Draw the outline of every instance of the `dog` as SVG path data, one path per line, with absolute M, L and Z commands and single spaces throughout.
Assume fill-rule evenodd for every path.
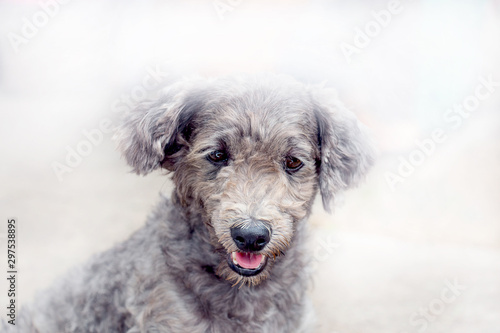
M 181 80 L 165 88 L 158 99 L 143 102 L 125 116 L 115 135 L 119 149 L 134 172 L 143 176 L 160 168 L 171 173 L 175 188 L 170 198 L 163 196 L 143 227 L 124 242 L 92 259 L 85 267 L 79 268 L 38 298 L 32 306 L 22 311 L 16 327 L 4 323 L 4 329 L 19 332 L 53 333 L 58 332 L 128 332 L 190 332 L 311 332 L 314 328 L 314 315 L 306 290 L 311 278 L 308 267 L 311 260 L 306 240 L 308 220 L 316 193 L 320 192 L 325 209 L 329 211 L 337 195 L 360 181 L 373 163 L 372 145 L 364 127 L 339 101 L 334 91 L 326 88 L 307 86 L 286 76 L 268 74 L 204 79 Z

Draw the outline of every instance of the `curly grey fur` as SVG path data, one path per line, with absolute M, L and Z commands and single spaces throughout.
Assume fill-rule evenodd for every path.
M 285 76 L 269 76 L 183 81 L 168 87 L 159 100 L 143 103 L 126 116 L 116 136 L 121 151 L 136 173 L 145 174 L 162 167 L 172 172 L 176 188 L 170 199 L 163 197 L 143 228 L 122 244 L 93 258 L 86 266 L 77 269 L 46 293 L 39 295 L 33 305 L 23 310 L 17 326 L 2 324 L 12 331 L 45 333 L 74 332 L 305 332 L 311 330 L 312 314 L 306 295 L 309 257 L 305 243 L 306 222 L 319 187 L 326 210 L 330 207 L 334 194 L 356 184 L 372 163 L 372 153 L 365 134 L 354 117 L 337 101 L 334 93 L 323 88 L 307 87 Z M 239 275 L 227 265 L 228 253 L 238 250 L 230 235 L 230 228 L 236 224 L 243 225 L 254 218 L 263 221 L 272 233 L 270 242 L 260 253 L 266 256 L 268 264 L 260 274 L 248 277 Z M 215 165 L 207 159 L 208 152 L 225 149 L 230 157 L 225 165 Z M 283 162 L 288 155 L 303 161 L 303 168 L 293 173 L 285 171 Z

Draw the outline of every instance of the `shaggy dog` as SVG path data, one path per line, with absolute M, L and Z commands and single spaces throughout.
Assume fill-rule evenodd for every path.
M 163 197 L 143 228 L 121 244 L 99 255 L 44 294 L 38 296 L 36 303 L 20 315 L 16 327 L 5 324 L 4 328 L 24 332 L 54 333 L 59 332 L 183 332 L 273 332 L 310 332 L 313 328 L 312 312 L 306 293 L 309 278 L 307 266 L 311 260 L 306 243 L 306 223 L 318 188 L 325 208 L 329 209 L 336 194 L 357 183 L 372 163 L 372 152 L 366 136 L 355 117 L 340 104 L 331 90 L 317 87 L 307 87 L 285 76 L 266 75 L 212 80 L 199 79 L 178 82 L 166 88 L 157 100 L 144 102 L 126 116 L 116 135 L 120 149 L 135 172 L 143 175 L 160 168 L 170 171 L 176 187 L 170 199 Z

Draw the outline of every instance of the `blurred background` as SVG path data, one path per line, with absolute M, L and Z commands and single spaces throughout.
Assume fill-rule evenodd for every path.
M 317 332 L 333 333 L 416 332 L 500 332 L 500 1 L 403 0 L 377 1 L 323 1 L 319 0 L 267 1 L 246 0 L 152 1 L 69 0 L 5 1 L 0 1 L 0 178 L 0 247 L 5 250 L 7 217 L 18 218 L 18 302 L 22 305 L 36 298 L 36 291 L 48 287 L 58 275 L 122 240 L 142 226 L 160 191 L 170 192 L 173 184 L 162 171 L 142 178 L 132 174 L 115 149 L 109 128 L 116 124 L 117 117 L 156 88 L 188 75 L 215 76 L 234 73 L 267 71 L 288 74 L 306 83 L 336 87 L 340 99 L 369 127 L 378 149 L 379 159 L 362 186 L 346 193 L 332 215 L 324 213 L 318 200 L 311 221 L 311 247 L 315 278 L 310 290 L 318 318 Z M 6 279 L 0 279 L 0 301 L 6 305 Z M 1 257 L 1 267 L 6 266 L 6 256 Z

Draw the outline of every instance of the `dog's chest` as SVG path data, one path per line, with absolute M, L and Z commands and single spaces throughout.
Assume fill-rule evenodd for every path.
M 230 289 L 224 288 L 211 288 L 206 290 L 207 294 L 188 295 L 180 289 L 170 294 L 167 299 L 147 311 L 151 314 L 144 324 L 147 332 L 157 332 L 182 333 L 186 332 L 201 333 L 211 332 L 215 333 L 226 332 L 267 332 L 271 333 L 288 332 L 308 332 L 301 327 L 310 313 L 304 293 L 297 290 L 285 289 L 280 290 L 280 286 L 270 286 L 266 288 L 255 288 L 243 287 L 239 289 L 235 287 Z
M 305 309 L 304 304 L 291 304 L 285 308 L 280 308 L 271 302 L 250 301 L 242 308 L 235 309 L 229 308 L 222 310 L 205 310 L 202 314 L 198 311 L 188 312 L 178 331 L 167 331 L 170 332 L 195 332 L 204 333 L 211 332 L 215 333 L 224 332 L 246 332 L 251 333 L 260 332 L 264 333 L 295 332 L 304 332 L 299 328 L 303 320 Z

